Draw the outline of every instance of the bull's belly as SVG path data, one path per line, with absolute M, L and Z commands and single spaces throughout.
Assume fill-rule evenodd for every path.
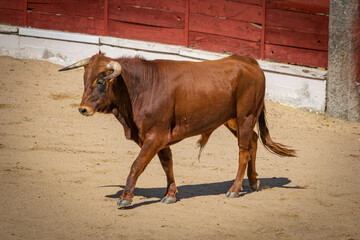
M 186 91 L 182 94 L 178 93 L 177 96 L 174 108 L 174 117 L 171 134 L 171 141 L 177 141 L 185 138 L 190 137 L 214 130 L 229 120 L 236 116 L 236 101 L 235 94 L 228 83 L 226 87 L 220 85 L 217 89 L 213 86 L 202 89 L 198 88 L 194 88 Z
M 186 138 L 202 134 L 204 133 L 213 131 L 220 126 L 226 122 L 232 122 L 232 120 L 230 117 L 224 118 L 210 119 L 206 119 L 205 115 L 204 118 L 198 121 L 194 121 L 193 119 L 188 119 L 185 117 L 179 122 L 175 125 L 171 132 L 171 138 L 170 142 L 176 142 L 185 138 Z M 235 120 L 232 124 L 232 125 L 236 130 L 236 125 Z

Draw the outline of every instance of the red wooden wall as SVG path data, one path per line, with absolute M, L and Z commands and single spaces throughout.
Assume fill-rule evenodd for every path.
M 46 29 L 50 29 L 99 35 L 105 35 L 133 39 L 188 46 L 193 48 L 219 52 L 230 52 L 243 55 L 248 54 L 273 61 L 327 68 L 327 63 L 329 8 L 329 0 L 181 0 L 35 0 L 0 0 L 0 23 Z

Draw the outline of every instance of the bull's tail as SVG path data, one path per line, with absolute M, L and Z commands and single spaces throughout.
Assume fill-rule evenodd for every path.
M 272 153 L 276 154 L 280 156 L 291 157 L 295 157 L 296 155 L 296 151 L 287 147 L 287 146 L 275 142 L 271 139 L 269 131 L 266 124 L 265 111 L 265 106 L 264 106 L 260 114 L 258 121 L 260 136 L 261 141 L 266 149 Z
M 200 149 L 198 155 L 198 162 L 200 162 L 200 160 L 201 154 L 204 148 L 207 143 L 212 132 L 213 131 L 207 133 L 203 133 L 200 138 L 197 143 L 198 147 L 200 147 Z

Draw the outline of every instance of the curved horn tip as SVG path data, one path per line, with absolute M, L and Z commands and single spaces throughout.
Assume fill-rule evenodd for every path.
M 81 67 L 89 64 L 90 60 L 90 58 L 85 58 L 87 59 L 83 59 L 75 63 L 63 68 L 58 70 L 59 71 L 65 71 L 70 70 L 72 69 Z
M 60 72 L 61 71 L 65 71 L 73 69 L 72 65 L 68 66 L 58 70 Z

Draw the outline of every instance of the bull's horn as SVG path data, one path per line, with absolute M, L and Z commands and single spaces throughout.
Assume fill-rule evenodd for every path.
M 72 69 L 81 67 L 89 64 L 90 60 L 90 58 L 86 58 L 86 59 L 81 60 L 75 63 L 63 68 L 57 71 L 65 71 L 70 70 Z
M 104 79 L 110 79 L 115 78 L 120 75 L 121 71 L 121 66 L 118 62 L 114 61 L 110 61 L 107 65 L 106 68 L 109 70 L 113 70 L 113 73 L 105 77 Z

